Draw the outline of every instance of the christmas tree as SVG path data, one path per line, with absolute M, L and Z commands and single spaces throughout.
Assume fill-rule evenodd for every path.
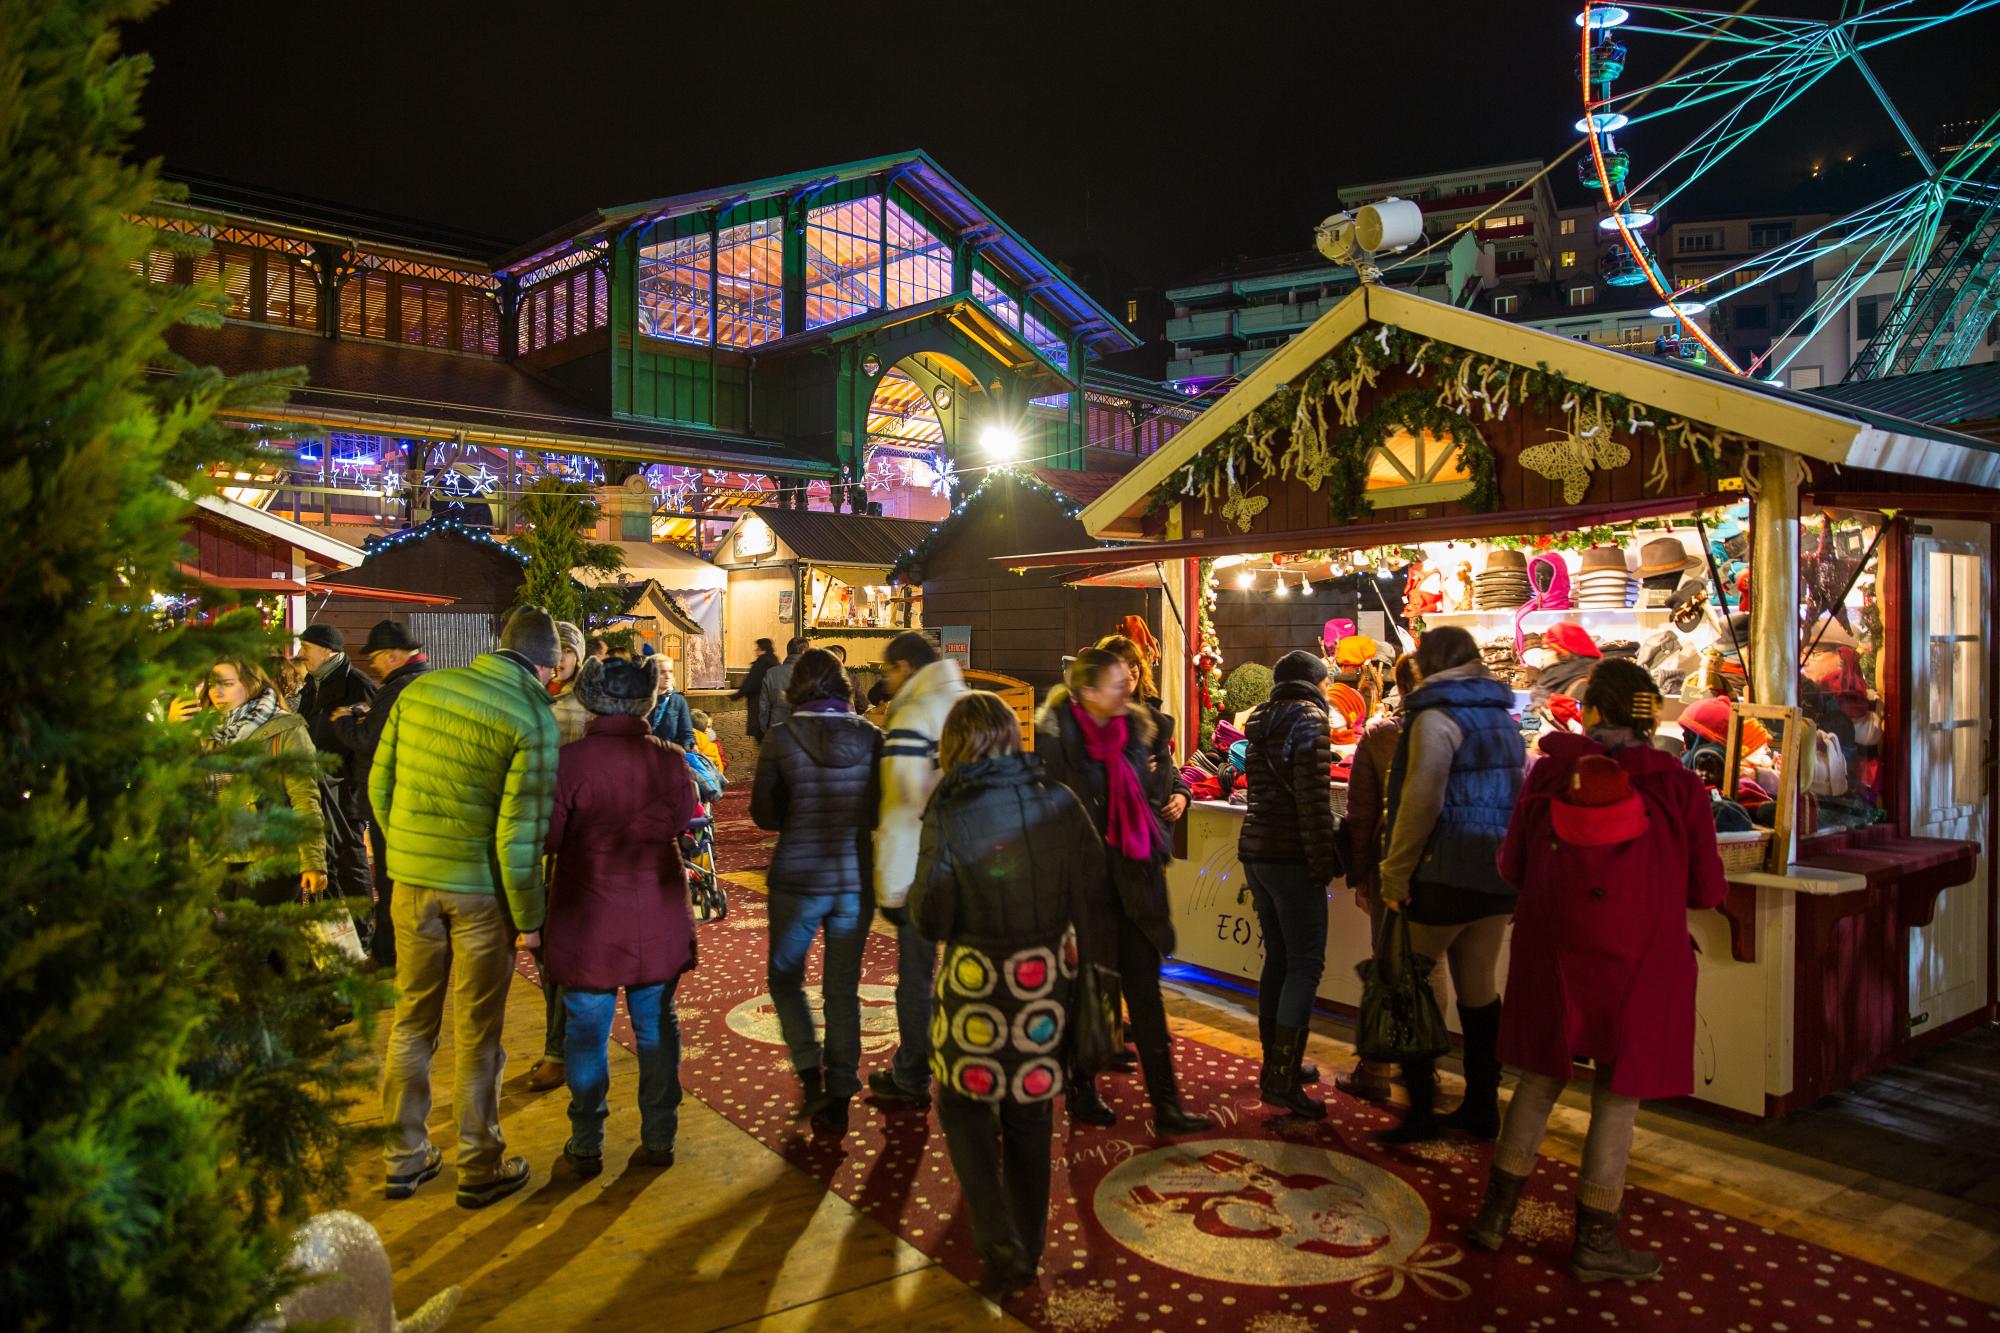
M 616 600 L 607 593 L 578 584 L 571 571 L 582 570 L 609 577 L 623 569 L 622 553 L 614 543 L 597 541 L 589 533 L 602 514 L 588 487 L 544 476 L 523 494 L 519 508 L 525 527 L 511 543 L 529 557 L 526 575 L 517 592 L 517 604 L 543 607 L 556 619 L 583 626 L 612 613 Z
M 200 243 L 138 223 L 162 194 L 153 170 L 124 160 L 148 64 L 118 52 L 115 29 L 151 8 L 144 0 L 0 0 L 0 502 L 0 721 L 7 800 L 0 808 L 0 1023 L 8 1056 L 0 1073 L 1 1299 L 15 1327 L 61 1329 L 236 1327 L 279 1291 L 288 1223 L 337 1190 L 350 1134 L 338 1122 L 358 1072 L 359 1036 L 327 1027 L 330 1006 L 368 998 L 312 942 L 307 908 L 220 908 L 226 828 L 211 793 L 197 725 L 165 723 L 161 707 L 224 655 L 268 653 L 271 642 L 254 611 L 236 611 L 199 630 L 163 623 L 155 604 L 217 597 L 182 577 L 181 531 L 210 466 L 242 457 L 255 442 L 225 426 L 231 412 L 280 400 L 295 376 L 224 377 L 174 362 L 163 336 L 178 321 L 211 318 L 215 294 L 137 280 L 149 247 Z M 263 845 L 314 833 L 275 819 Z M 272 761 L 239 776 L 267 790 L 278 776 Z

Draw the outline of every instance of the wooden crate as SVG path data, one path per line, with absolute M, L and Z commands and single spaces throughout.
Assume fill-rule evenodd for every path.
M 986 671 L 967 670 L 962 673 L 968 689 L 986 690 L 999 695 L 1014 713 L 1020 724 L 1024 749 L 1031 751 L 1034 747 L 1034 715 L 1036 706 L 1035 691 L 1028 683 L 1008 676 Z

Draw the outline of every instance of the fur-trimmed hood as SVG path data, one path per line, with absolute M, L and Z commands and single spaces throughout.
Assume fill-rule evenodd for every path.
M 1129 744 L 1134 741 L 1150 751 L 1158 730 L 1151 709 L 1140 701 L 1128 701 L 1125 711 L 1128 720 Z M 1066 685 L 1059 684 L 1051 688 L 1036 716 L 1037 730 L 1060 729 L 1063 724 L 1065 708 L 1072 700 Z

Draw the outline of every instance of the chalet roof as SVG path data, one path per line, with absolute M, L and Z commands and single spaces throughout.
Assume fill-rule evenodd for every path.
M 213 329 L 178 325 L 166 334 L 170 350 L 196 364 L 214 366 L 230 377 L 304 365 L 309 382 L 267 415 L 274 421 L 302 421 L 329 427 L 436 437 L 464 432 L 473 442 L 585 452 L 604 451 L 686 465 L 800 476 L 832 476 L 836 470 L 830 462 L 802 455 L 775 442 L 685 428 L 658 427 L 617 419 L 511 362 L 370 340 L 324 338 L 302 331 L 231 323 Z
M 498 271 L 504 273 L 529 268 L 610 235 L 665 219 L 716 209 L 734 202 L 774 196 L 885 174 L 931 210 L 956 233 L 951 239 L 967 241 L 1021 278 L 1033 294 L 1101 354 L 1140 345 L 1136 336 L 923 151 L 917 150 L 598 210 L 570 222 L 502 258 Z
M 1991 436 L 1993 424 L 2000 423 L 2000 360 L 1980 364 L 1872 380 L 1834 384 L 1810 391 L 1812 396 L 1832 400 L 1849 408 L 1888 414 L 1914 421 L 1955 426 L 1984 423 L 1989 429 L 1972 432 Z
M 605 589 L 619 595 L 620 614 L 632 616 L 651 593 L 656 594 L 669 612 L 669 619 L 685 633 L 699 635 L 706 633 L 669 592 L 653 578 L 600 585 Z
M 764 521 L 781 541 L 801 559 L 819 563 L 891 567 L 930 530 L 931 525 L 922 521 L 823 511 L 758 507 L 748 511 Z
M 1369 325 L 1391 326 L 1501 360 L 1562 374 L 1572 381 L 1821 461 L 2000 489 L 2000 447 L 1968 435 L 1852 406 L 1815 394 L 1795 392 L 1656 358 L 1635 356 L 1377 285 L 1355 291 L 1258 366 L 1221 399 L 1085 509 L 1081 518 L 1094 537 L 1132 535 L 1153 489 L 1285 385 L 1301 378 L 1345 340 Z

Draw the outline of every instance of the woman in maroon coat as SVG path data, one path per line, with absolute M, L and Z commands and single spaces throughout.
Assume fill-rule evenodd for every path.
M 634 1160 L 648 1166 L 672 1166 L 681 1091 L 678 1074 L 680 1043 L 674 996 L 679 976 L 697 963 L 694 932 L 678 839 L 699 812 L 692 777 L 682 749 L 651 735 L 646 720 L 660 687 L 658 658 L 642 663 L 618 659 L 585 661 L 574 691 L 592 717 L 582 738 L 561 749 L 547 849 L 553 860 L 542 962 L 553 982 L 564 988 L 566 1062 L 572 1133 L 563 1155 L 580 1176 L 600 1172 L 609 1080 L 607 1046 L 619 989 L 624 987 L 637 1047 L 642 1146 Z
M 1471 1236 L 1485 1249 L 1499 1249 L 1535 1160 L 1551 1109 L 1579 1058 L 1594 1062 L 1592 1111 L 1577 1193 L 1577 1221 L 1570 1271 L 1581 1282 L 1659 1277 L 1658 1254 L 1628 1249 L 1617 1240 L 1618 1215 L 1639 1100 L 1691 1093 L 1695 1020 L 1696 961 L 1685 913 L 1714 907 L 1727 892 L 1708 796 L 1699 778 L 1650 743 L 1662 698 L 1651 676 L 1634 661 L 1609 658 L 1594 669 L 1581 695 L 1586 737 L 1554 732 L 1544 737 L 1499 853 L 1499 872 L 1518 892 L 1498 1054 L 1523 1071 L 1497 1145 L 1488 1190 Z

